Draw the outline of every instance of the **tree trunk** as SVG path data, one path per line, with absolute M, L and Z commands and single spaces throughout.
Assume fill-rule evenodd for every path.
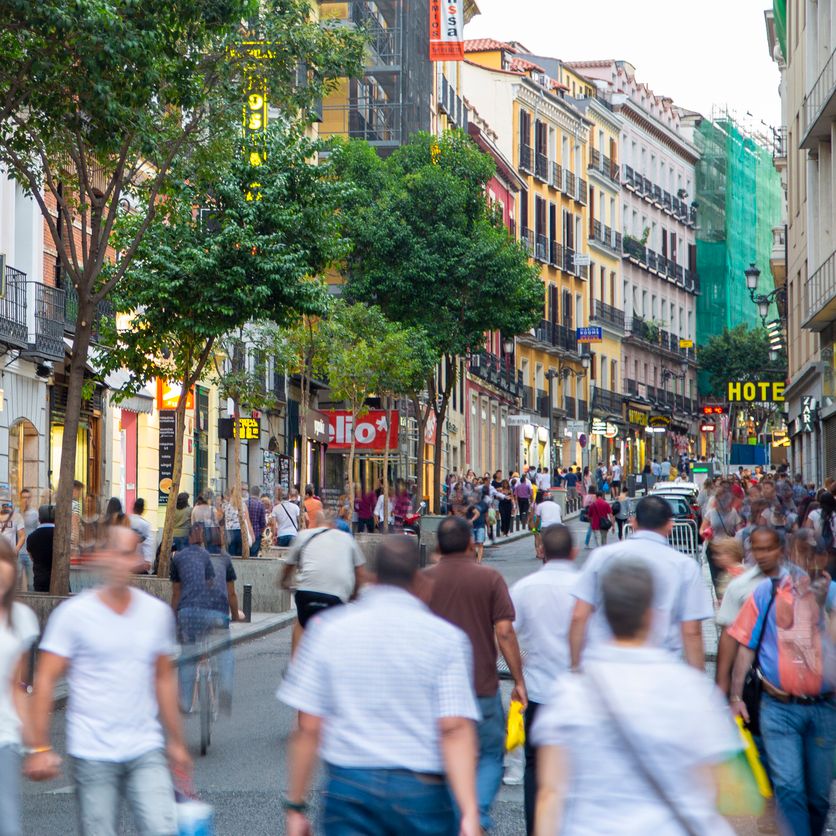
M 446 414 L 451 392 L 456 383 L 456 377 L 457 365 L 447 355 L 444 360 L 446 369 L 445 380 L 445 385 L 441 393 L 441 405 L 433 404 L 433 409 L 436 413 L 437 424 L 434 451 L 434 477 L 435 499 L 433 505 L 436 514 L 440 514 L 441 508 L 441 499 L 442 471 L 441 465 L 442 453 L 442 429 Z
M 386 399 L 386 422 L 387 430 L 386 441 L 384 449 L 383 472 L 383 478 L 384 506 L 388 498 L 389 487 L 388 469 L 389 461 L 389 435 L 391 426 L 392 414 L 392 398 L 387 396 Z M 388 516 L 386 516 L 386 520 L 384 524 L 384 533 L 388 533 Z
M 70 591 L 70 560 L 72 529 L 72 502 L 76 460 L 76 444 L 81 410 L 84 375 L 92 331 L 92 308 L 85 290 L 78 293 L 79 304 L 76 328 L 71 354 L 66 408 L 65 412 L 58 485 L 54 500 L 55 506 L 55 524 L 52 567 L 50 585 L 50 593 L 54 595 L 67 595 Z M 84 495 L 81 499 L 83 511 Z
M 179 491 L 183 467 L 186 404 L 190 387 L 186 379 L 175 410 L 175 439 L 174 456 L 172 472 L 172 485 L 166 507 L 157 573 L 157 577 L 168 578 L 173 537 L 174 519 L 176 500 Z
M 240 408 L 238 398 L 234 396 L 233 401 L 233 444 L 234 448 L 233 461 L 233 490 L 236 491 L 239 499 L 238 506 L 241 542 L 241 557 L 249 558 L 249 540 L 247 524 L 248 518 L 248 511 L 245 505 L 241 489 L 242 483 L 240 469 L 240 438 L 238 434 L 240 426 Z
M 307 368 L 304 368 L 301 378 L 301 397 L 299 415 L 300 457 L 299 477 L 300 483 L 300 494 L 304 497 L 304 490 L 308 480 L 307 459 L 307 443 L 306 428 L 309 409 L 310 393 L 310 382 Z
M 349 482 L 349 507 L 353 509 L 354 505 L 354 489 L 353 470 L 356 448 L 356 442 L 355 425 L 359 411 L 352 407 L 352 425 L 351 442 L 349 452 L 348 468 Z M 386 508 L 386 498 L 384 495 L 384 509 Z M 386 516 L 385 509 L 384 516 Z

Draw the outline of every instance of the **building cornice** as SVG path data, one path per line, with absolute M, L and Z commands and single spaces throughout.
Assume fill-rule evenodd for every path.
M 572 106 L 551 94 L 529 79 L 524 77 L 518 77 L 516 89 L 516 97 L 521 103 L 539 111 L 565 130 L 574 133 L 582 142 L 586 143 L 588 139 L 587 135 L 589 127 L 593 124 L 590 120 L 583 116 Z
M 694 165 L 700 158 L 698 148 L 662 124 L 630 99 L 626 99 L 622 102 L 615 104 L 616 112 L 623 114 L 623 118 L 638 126 L 655 138 L 675 153 Z
M 589 109 L 595 113 L 596 119 L 604 123 L 614 131 L 619 133 L 624 124 L 624 119 L 605 105 L 600 102 L 597 98 L 589 98 Z

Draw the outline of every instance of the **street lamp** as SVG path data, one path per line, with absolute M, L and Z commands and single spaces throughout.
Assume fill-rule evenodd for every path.
M 744 271 L 747 288 L 752 302 L 757 305 L 759 315 L 765 328 L 770 305 L 773 301 L 778 302 L 786 302 L 786 286 L 783 285 L 768 293 L 758 293 L 757 291 L 759 280 L 761 273 L 754 262 Z
M 663 390 L 668 380 L 675 379 L 684 381 L 687 378 L 688 366 L 687 360 L 682 360 L 680 366 L 680 373 L 667 368 L 662 368 L 662 374 Z M 674 407 L 675 405 L 676 392 L 674 390 Z M 685 398 L 683 390 L 683 400 Z
M 514 349 L 514 338 L 505 337 L 503 340 L 503 349 L 505 354 L 508 355 L 512 353 Z

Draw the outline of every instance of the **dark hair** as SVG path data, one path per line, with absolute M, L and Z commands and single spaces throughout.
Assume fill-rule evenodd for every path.
M 820 497 L 819 502 L 822 513 L 822 517 L 826 519 L 836 513 L 836 499 L 830 492 L 826 492 Z
M 639 558 L 624 558 L 613 561 L 602 577 L 601 586 L 604 612 L 608 623 L 615 637 L 626 639 L 635 637 L 642 627 L 647 612 L 651 605 L 654 592 L 654 583 L 652 574 L 645 561 Z
M 570 530 L 566 525 L 560 524 L 554 524 L 542 529 L 541 536 L 545 560 L 560 559 L 570 559 L 574 545 L 572 535 Z
M 108 518 L 112 516 L 121 515 L 123 512 L 121 501 L 116 497 L 111 497 L 108 501 L 105 512 L 105 517 Z
M 769 526 L 756 526 L 749 535 L 750 542 L 757 535 L 761 535 L 765 534 L 772 538 L 776 546 L 783 546 L 783 541 L 781 535 L 776 529 Z
M 74 480 L 73 485 L 73 489 L 78 489 L 83 488 L 83 484 L 82 482 L 78 480 Z
M 407 587 L 413 580 L 419 568 L 419 550 L 417 538 L 400 535 L 384 537 L 377 548 L 376 557 L 376 571 L 378 583 L 401 587 Z
M 437 532 L 438 550 L 443 555 L 454 554 L 466 551 L 470 544 L 472 536 L 472 527 L 463 517 L 453 516 L 444 519 L 439 525 Z
M 50 504 L 44 504 L 39 507 L 38 514 L 39 523 L 43 524 L 54 523 L 55 515 L 55 506 Z
M 189 494 L 186 492 L 180 492 L 177 496 L 175 509 L 180 510 L 184 509 L 188 507 L 189 498 Z
M 603 491 L 597 491 L 596 493 L 596 497 L 601 498 L 603 499 L 605 495 Z
M 661 531 L 673 517 L 673 511 L 670 504 L 659 496 L 645 496 L 640 499 L 636 506 L 635 513 L 637 528 L 653 531 Z
M 140 515 L 144 513 L 145 507 L 145 502 L 143 498 L 139 497 L 134 500 L 133 506 L 133 513 Z

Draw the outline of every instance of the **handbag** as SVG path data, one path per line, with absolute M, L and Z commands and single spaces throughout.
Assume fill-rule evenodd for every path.
M 775 599 L 777 589 L 775 580 L 772 580 L 772 594 L 764 615 L 763 624 L 756 647 L 752 665 L 746 673 L 740 696 L 747 709 L 749 720 L 746 724 L 747 729 L 754 735 L 760 735 L 759 714 L 763 688 L 763 681 L 761 673 L 758 667 L 759 653 L 766 629 L 769 612 Z
M 599 522 L 599 527 L 601 531 L 609 531 L 612 527 L 612 520 L 608 517 L 602 517 Z
M 589 522 L 588 512 L 586 507 L 581 509 L 579 518 L 581 522 L 585 523 Z

